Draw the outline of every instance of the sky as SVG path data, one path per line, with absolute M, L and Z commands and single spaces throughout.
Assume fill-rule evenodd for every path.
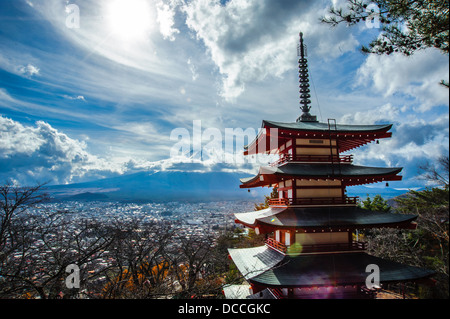
M 352 151 L 355 165 L 403 167 L 401 182 L 393 182 L 393 187 L 408 189 L 428 185 L 420 177 L 419 165 L 433 162 L 449 152 L 449 90 L 438 84 L 442 80 L 449 80 L 449 57 L 434 49 L 421 50 L 409 57 L 396 54 L 384 56 L 362 54 L 360 48 L 379 35 L 381 29 L 369 28 L 363 24 L 349 28 L 344 25 L 333 28 L 319 21 L 331 5 L 344 6 L 346 1 L 240 0 L 1 0 L 0 5 L 0 180 L 23 185 L 36 183 L 67 184 L 93 180 L 148 170 L 255 171 L 259 165 L 244 161 L 240 147 L 224 147 L 228 128 L 243 138 L 248 131 L 257 133 L 263 119 L 284 122 L 294 122 L 301 113 L 299 106 L 297 50 L 299 32 L 303 32 L 307 49 L 312 90 L 311 112 L 324 122 L 331 118 L 342 124 L 393 124 L 393 137 Z M 175 156 L 173 150 L 180 140 L 179 131 L 194 145 L 213 146 L 199 156 L 188 151 Z

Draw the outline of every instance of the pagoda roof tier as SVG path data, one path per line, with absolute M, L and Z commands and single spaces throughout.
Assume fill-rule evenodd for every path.
M 286 179 L 296 178 L 311 179 L 337 179 L 341 180 L 345 186 L 359 185 L 384 181 L 400 180 L 403 177 L 396 175 L 401 172 L 402 168 L 386 168 L 374 167 L 358 166 L 350 164 L 343 165 L 329 164 L 310 164 L 288 163 L 279 167 L 261 167 L 257 175 L 252 177 L 240 179 L 241 183 L 240 188 L 247 188 L 269 186 Z
M 386 227 L 395 228 L 414 229 L 417 225 L 413 222 L 417 219 L 417 215 L 388 213 L 368 210 L 357 207 L 331 207 L 271 207 L 262 210 L 244 213 L 239 213 L 235 214 L 236 222 L 240 223 L 251 228 L 259 228 L 261 233 L 268 233 L 278 229 L 303 230 L 308 231 L 325 229 L 328 231 L 337 231 L 349 229 L 379 228 Z
M 390 283 L 416 281 L 427 278 L 435 274 L 434 271 L 406 265 L 376 257 L 363 252 L 343 253 L 309 254 L 303 254 L 294 256 L 285 255 L 266 246 L 252 248 L 236 249 L 229 249 L 230 256 L 242 275 L 251 283 L 272 288 L 297 288 L 351 285 L 364 285 L 369 274 L 366 270 L 367 265 L 377 265 L 380 270 L 380 283 Z
M 327 132 L 329 131 L 329 127 L 328 123 L 316 122 L 294 122 L 288 123 L 271 121 L 263 120 L 262 127 L 267 128 L 274 128 L 291 130 L 300 131 L 308 131 Z M 336 124 L 336 131 L 333 127 L 332 131 L 334 132 L 354 134 L 357 133 L 380 132 L 388 131 L 392 126 L 392 124 L 376 125 L 362 125 L 340 124 Z
M 276 151 L 279 144 L 285 140 L 295 137 L 300 138 L 338 138 L 339 143 L 339 152 L 344 152 L 364 145 L 378 139 L 391 137 L 392 133 L 387 131 L 391 130 L 392 124 L 380 125 L 344 125 L 340 124 L 329 126 L 328 123 L 314 122 L 302 122 L 286 123 L 262 120 L 262 129 L 254 141 L 245 147 L 245 155 L 261 153 L 268 153 Z M 278 139 L 278 143 L 274 143 L 274 138 Z
M 258 247 L 239 249 L 228 249 L 230 257 L 236 265 L 243 276 L 247 280 L 254 277 L 259 275 L 269 270 L 274 267 L 284 259 L 285 255 L 277 251 L 266 246 L 262 246 Z

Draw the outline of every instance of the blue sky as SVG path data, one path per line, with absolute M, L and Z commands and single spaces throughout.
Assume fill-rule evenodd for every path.
M 215 128 L 222 132 L 227 128 L 258 129 L 263 119 L 293 123 L 300 113 L 299 106 L 297 55 L 298 32 L 302 31 L 308 48 L 309 68 L 314 86 L 311 111 L 323 122 L 332 117 L 340 123 L 363 124 L 393 123 L 393 138 L 352 151 L 356 164 L 364 165 L 404 167 L 402 182 L 393 182 L 393 187 L 408 188 L 423 186 L 425 182 L 418 179 L 418 166 L 448 153 L 449 90 L 437 84 L 442 80 L 449 80 L 449 58 L 434 49 L 421 50 L 411 57 L 363 55 L 358 49 L 378 35 L 379 30 L 363 26 L 331 28 L 318 21 L 331 4 L 342 5 L 345 1 L 197 0 L 97 0 L 93 1 L 29 0 L 0 1 L 0 180 L 10 179 L 21 184 L 49 181 L 54 184 L 72 183 L 151 169 L 190 168 L 179 164 L 187 159 L 169 158 L 174 142 L 170 137 L 173 129 L 182 128 L 192 131 L 193 121 L 201 121 L 202 129 Z M 194 166 L 198 170 L 240 170 L 247 172 L 256 167 L 246 164 L 224 164 L 211 156 Z M 74 11 L 70 4 L 79 8 L 79 26 L 74 28 Z

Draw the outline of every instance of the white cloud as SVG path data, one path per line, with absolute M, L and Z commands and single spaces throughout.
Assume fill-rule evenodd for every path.
M 370 109 L 366 111 L 361 111 L 350 114 L 344 115 L 339 122 L 343 124 L 362 124 L 360 123 L 369 124 L 374 124 L 378 122 L 388 122 L 392 119 L 398 118 L 401 111 L 398 107 L 393 106 L 389 103 L 377 108 Z
M 298 33 L 302 30 L 307 36 L 308 42 L 319 57 L 334 58 L 348 51 L 354 50 L 358 43 L 352 35 L 340 33 L 340 27 L 331 35 L 327 26 L 317 25 L 319 17 L 325 12 L 322 2 L 318 4 L 306 1 L 233 0 L 222 6 L 219 0 L 193 0 L 182 8 L 186 14 L 186 25 L 195 32 L 197 38 L 203 41 L 219 71 L 223 78 L 222 96 L 230 100 L 234 99 L 243 93 L 247 83 L 260 81 L 270 77 L 280 77 L 287 71 L 296 67 L 296 48 L 298 41 Z
M 81 95 L 75 96 L 64 95 L 64 98 L 71 100 L 80 100 L 86 102 L 86 101 L 85 97 Z
M 188 66 L 189 64 L 189 69 L 191 72 L 192 76 L 192 80 L 195 81 L 196 81 L 199 75 L 197 69 L 197 68 L 191 60 L 190 57 L 187 62 Z
M 22 74 L 27 76 L 31 76 L 38 75 L 40 71 L 41 70 L 37 67 L 31 64 L 27 64 L 29 65 L 23 66 L 18 67 L 18 72 Z
M 1 88 L 0 89 L 0 105 L 3 105 L 2 101 L 5 102 L 14 102 L 14 100 L 8 93 L 5 89 Z
M 12 176 L 24 184 L 32 181 L 45 182 L 49 180 L 56 183 L 67 183 L 72 182 L 85 175 L 99 177 L 116 173 L 124 173 L 121 165 L 97 157 L 89 153 L 85 142 L 73 139 L 42 121 L 35 122 L 35 126 L 25 126 L 13 120 L 0 116 L 0 177 L 5 180 Z
M 17 153 L 21 153 L 25 155 L 30 155 L 38 149 L 45 141 L 39 136 L 35 134 L 33 128 L 25 127 L 19 123 L 7 118 L 0 117 L 0 140 L 1 158 L 7 158 L 12 155 Z
M 109 0 L 93 0 L 80 2 L 81 27 L 77 29 L 68 29 L 65 24 L 66 16 L 64 2 L 57 0 L 49 0 L 42 2 L 36 2 L 34 10 L 51 24 L 58 40 L 71 45 L 79 49 L 78 54 L 61 55 L 60 52 L 39 50 L 23 45 L 21 51 L 28 52 L 28 56 L 34 56 L 36 60 L 30 59 L 24 61 L 38 61 L 42 69 L 46 71 L 42 76 L 44 80 L 61 85 L 66 92 L 78 92 L 92 101 L 96 99 L 116 104 L 141 105 L 147 109 L 150 102 L 156 110 L 161 104 L 171 104 L 171 109 L 164 108 L 161 113 L 177 111 L 186 107 L 186 99 L 173 94 L 173 87 L 184 85 L 191 78 L 196 81 L 196 85 L 188 88 L 191 100 L 209 100 L 203 90 L 211 90 L 211 80 L 210 69 L 204 76 L 204 69 L 210 67 L 211 63 L 203 58 L 198 59 L 197 53 L 204 54 L 186 32 L 180 32 L 177 28 L 182 22 L 183 14 L 176 14 L 182 0 L 145 1 L 149 8 L 147 14 L 152 26 L 140 41 L 128 41 L 115 37 L 105 16 L 108 12 Z M 171 27 L 161 34 L 160 23 Z M 176 41 L 166 41 L 163 34 L 167 37 L 176 37 Z M 203 82 L 197 80 L 201 72 Z M 0 57 L 0 68 L 3 64 L 1 52 Z M 11 51 L 7 57 L 13 56 L 15 52 Z M 187 65 L 188 58 L 191 58 L 191 63 Z M 127 0 L 122 1 L 127 5 Z
M 157 21 L 160 27 L 160 31 L 164 38 L 169 40 L 174 42 L 176 33 L 177 34 L 181 32 L 174 27 L 175 22 L 174 21 L 175 12 L 173 8 L 168 4 L 162 2 L 162 1 L 157 3 L 156 7 L 157 13 Z
M 388 166 L 405 166 L 411 169 L 416 167 L 426 160 L 431 162 L 435 161 L 441 156 L 449 153 L 449 137 L 448 115 L 439 118 L 429 122 L 417 118 L 413 120 L 400 110 L 394 108 L 392 111 L 398 113 L 396 118 L 400 121 L 395 124 L 392 129 L 392 137 L 388 139 L 380 139 L 380 144 L 372 143 L 365 147 L 353 151 L 356 164 L 361 164 L 365 165 L 376 162 L 383 162 Z M 410 178 L 416 175 L 418 171 L 414 171 L 406 178 Z
M 449 95 L 449 90 L 442 87 L 438 84 L 442 80 L 448 80 L 449 61 L 447 56 L 434 49 L 419 51 L 409 57 L 399 54 L 393 54 L 388 56 L 370 55 L 358 70 L 357 75 L 357 84 L 373 88 L 377 92 L 381 93 L 386 97 L 399 93 L 415 98 L 419 102 L 418 110 L 422 112 L 426 111 L 435 106 L 442 105 L 448 105 Z
M 379 107 L 344 115 L 338 122 L 352 124 L 369 124 L 390 123 L 394 124 L 391 130 L 392 134 L 391 138 L 379 140 L 379 144 L 375 143 L 371 143 L 363 147 L 348 152 L 354 155 L 354 161 L 356 165 L 400 167 L 404 167 L 402 172 L 404 185 L 412 185 L 423 184 L 423 181 L 418 181 L 417 176 L 419 173 L 418 166 L 428 161 L 432 163 L 436 161 L 441 156 L 448 154 L 449 150 L 449 117 L 448 113 L 434 118 L 431 120 L 426 120 L 421 116 L 416 113 L 411 112 L 411 108 L 403 106 L 394 106 L 390 102 Z
M 7 48 L 2 48 L 2 52 L 0 52 L 0 68 L 17 75 L 31 78 L 33 76 L 40 75 L 40 68 L 36 66 L 36 59 L 30 55 L 20 50 L 20 48 L 16 51 L 11 49 L 10 47 L 5 47 Z
M 264 0 L 167 0 L 149 1 L 149 19 L 152 25 L 140 41 L 126 43 L 113 36 L 103 17 L 111 0 L 88 0 L 79 2 L 82 22 L 80 30 L 66 28 L 65 1 L 49 0 L 44 2 L 33 1 L 34 7 L 26 8 L 35 15 L 36 26 L 49 23 L 53 26 L 52 41 L 68 44 L 51 51 L 32 46 L 33 41 L 19 41 L 12 36 L 1 43 L 0 68 L 10 73 L 29 79 L 39 76 L 33 91 L 13 89 L 9 84 L 0 89 L 0 105 L 6 114 L 19 114 L 63 124 L 69 119 L 70 131 L 89 135 L 89 143 L 77 140 L 43 122 L 28 126 L 13 122 L 0 148 L 0 175 L 9 168 L 19 171 L 18 176 L 51 177 L 50 170 L 55 170 L 55 180 L 59 182 L 75 181 L 83 177 L 105 176 L 141 169 L 168 169 L 188 167 L 191 159 L 186 157 L 156 162 L 149 161 L 168 157 L 171 144 L 169 140 L 170 130 L 176 127 L 189 127 L 193 120 L 202 120 L 206 126 L 219 128 L 259 126 L 261 118 L 292 122 L 299 115 L 296 49 L 300 30 L 305 35 L 310 65 L 322 110 L 313 95 L 313 114 L 340 119 L 339 123 L 366 124 L 388 121 L 396 122 L 393 138 L 354 152 L 362 152 L 354 159 L 370 165 L 372 160 L 388 163 L 414 162 L 423 157 L 432 157 L 446 149 L 441 146 L 448 142 L 448 128 L 443 123 L 418 121 L 415 107 L 422 111 L 440 103 L 448 105 L 448 91 L 437 84 L 441 79 L 448 79 L 448 59 L 435 52 L 421 52 L 409 59 L 401 56 L 380 57 L 373 55 L 366 57 L 360 54 L 355 36 L 363 36 L 363 31 L 342 26 L 332 29 L 318 21 L 332 1 Z M 224 165 L 233 154 L 221 152 L 208 152 L 197 166 L 205 169 L 234 169 L 239 166 Z M 420 114 L 424 119 L 440 116 L 443 108 L 438 108 L 436 113 Z M 239 96 L 239 103 L 227 103 L 217 93 L 232 101 Z M 351 90 L 358 67 L 357 79 L 359 86 Z M 18 164 L 16 168 L 11 167 L 14 158 Z M 77 48 L 68 53 L 65 48 Z
M 113 158 L 95 155 L 90 152 L 86 141 L 82 141 L 72 138 L 43 121 L 37 121 L 34 126 L 22 124 L 6 117 L 0 116 L 0 182 L 6 180 L 13 179 L 21 184 L 40 183 L 49 181 L 58 184 L 63 184 L 109 177 L 145 170 L 158 171 L 172 170 L 197 171 L 239 171 L 248 173 L 255 172 L 256 162 L 248 162 L 240 150 L 235 153 L 229 153 L 221 147 L 211 149 L 205 141 L 203 145 L 203 152 L 199 154 L 188 153 L 158 161 L 149 161 L 129 154 L 121 158 L 115 154 Z M 156 136 L 154 129 L 144 123 L 129 123 L 126 127 L 132 133 L 138 136 L 152 138 Z M 268 158 L 264 157 L 258 161 L 266 162 Z

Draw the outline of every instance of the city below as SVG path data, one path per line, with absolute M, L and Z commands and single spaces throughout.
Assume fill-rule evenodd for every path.
M 116 220 L 123 222 L 130 222 L 137 219 L 141 225 L 152 224 L 161 224 L 170 225 L 177 229 L 177 237 L 188 238 L 192 236 L 198 236 L 214 234 L 218 236 L 239 226 L 235 222 L 234 213 L 238 213 L 254 211 L 256 202 L 244 201 L 233 201 L 199 202 L 195 203 L 183 202 L 150 203 L 114 202 L 92 201 L 88 202 L 84 201 L 63 201 L 61 202 L 45 203 L 29 209 L 30 214 L 53 213 L 61 213 L 68 216 L 72 220 L 88 220 L 107 225 Z

